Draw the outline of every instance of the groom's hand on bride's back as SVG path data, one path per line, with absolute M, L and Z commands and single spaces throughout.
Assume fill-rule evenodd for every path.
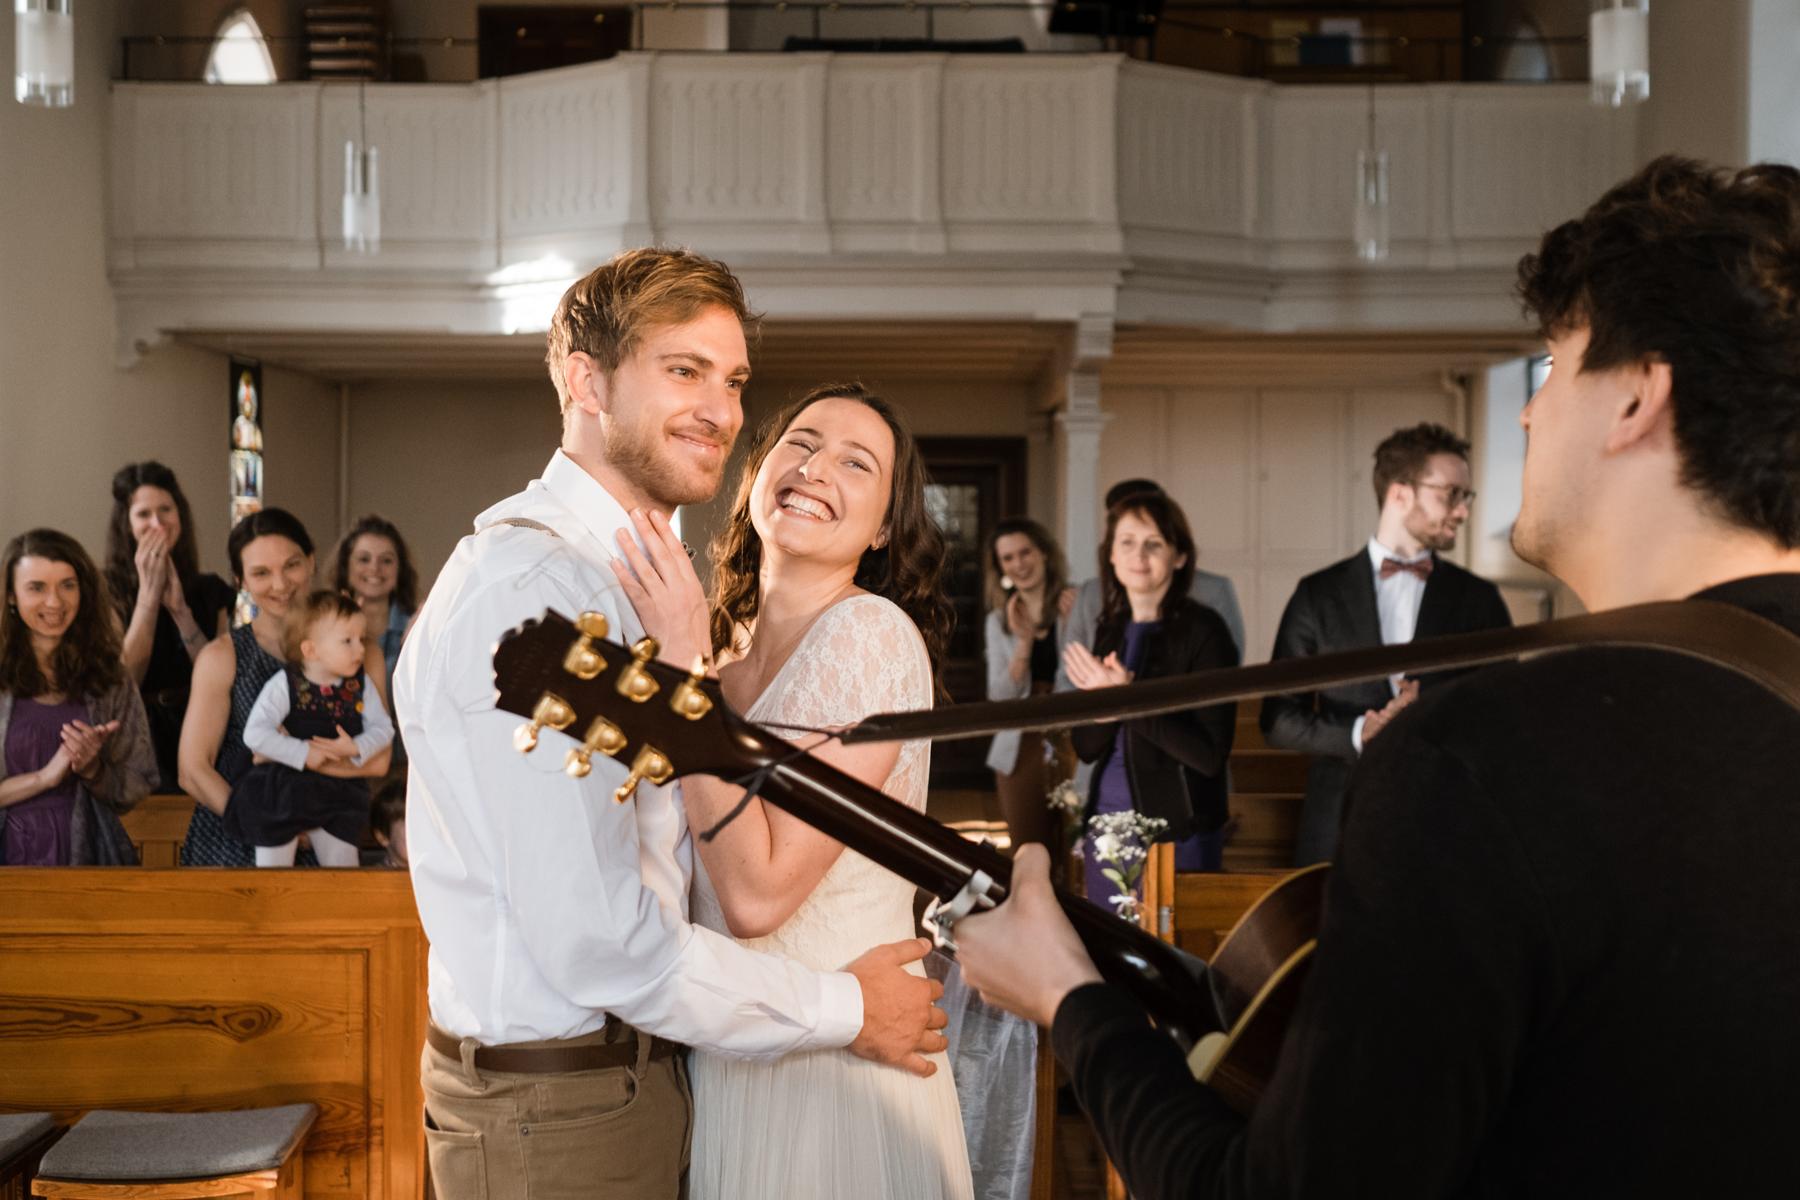
M 931 947 L 926 939 L 916 938 L 873 948 L 845 967 L 861 984 L 864 1010 L 863 1027 L 848 1049 L 862 1058 L 902 1068 L 923 1078 L 932 1075 L 937 1067 L 922 1056 L 945 1049 L 947 1042 L 940 1030 L 947 1026 L 948 1016 L 934 1003 L 944 995 L 939 982 L 903 970 L 905 965 L 922 959 Z

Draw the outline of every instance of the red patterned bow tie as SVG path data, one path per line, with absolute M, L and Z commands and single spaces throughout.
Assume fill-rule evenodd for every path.
M 1379 570 L 1380 578 L 1385 580 L 1398 573 L 1404 572 L 1413 574 L 1422 581 L 1428 580 L 1433 566 L 1433 559 L 1429 556 L 1410 562 L 1390 557 L 1384 559 Z

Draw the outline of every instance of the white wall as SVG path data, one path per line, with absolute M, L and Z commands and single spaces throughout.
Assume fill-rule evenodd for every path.
M 107 79 L 115 29 L 110 8 L 93 5 L 78 8 L 77 89 L 75 107 L 63 110 L 30 109 L 0 100 L 0 489 L 0 538 L 40 524 L 61 528 L 77 537 L 95 556 L 103 555 L 111 473 L 128 461 L 157 457 L 175 469 L 193 503 L 203 566 L 223 573 L 228 519 L 227 449 L 229 398 L 225 357 L 185 346 L 156 348 L 127 372 L 115 367 L 113 302 L 105 265 L 105 188 Z M 336 426 L 334 392 L 315 381 L 282 370 L 266 371 L 267 486 L 271 503 L 291 506 L 321 541 L 335 532 Z M 13 21 L 0 18 L 0 64 L 13 62 Z
M 547 380 L 524 382 L 413 382 L 388 380 L 363 383 L 351 388 L 348 521 L 373 511 L 395 522 L 406 536 L 426 587 L 479 512 L 535 478 L 560 441 L 561 426 L 554 394 Z M 1023 384 L 982 382 L 969 384 L 872 379 L 864 381 L 903 408 L 918 436 L 1020 436 L 1026 428 L 1029 389 Z M 762 420 L 824 379 L 757 378 L 746 398 L 746 424 L 717 500 L 682 510 L 683 536 L 695 549 L 703 549 L 729 506 L 748 444 Z M 1041 475 L 1047 464 L 1032 463 L 1027 470 Z
M 1800 69 L 1800 0 L 1752 0 L 1749 27 L 1749 87 L 1747 157 L 1751 161 L 1779 161 L 1800 166 Z
M 348 521 L 373 511 L 395 522 L 407 539 L 424 586 L 428 586 L 459 538 L 471 532 L 474 516 L 537 476 L 559 443 L 561 427 L 555 395 L 547 378 L 531 383 L 478 383 L 375 381 L 351 387 Z

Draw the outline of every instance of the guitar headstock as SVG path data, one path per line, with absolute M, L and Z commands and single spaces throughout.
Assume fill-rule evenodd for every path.
M 565 753 L 565 771 L 575 779 L 587 776 L 596 753 L 628 764 L 630 775 L 614 796 L 620 803 L 629 800 L 640 780 L 660 785 L 677 775 L 711 774 L 729 777 L 767 765 L 766 745 L 727 707 L 716 681 L 705 678 L 701 663 L 688 673 L 656 660 L 657 643 L 648 637 L 629 648 L 609 639 L 605 616 L 586 612 L 573 622 L 551 609 L 542 616 L 502 635 L 493 656 L 498 708 L 528 719 L 514 734 L 514 748 L 523 754 L 535 751 L 545 730 L 564 734 L 574 743 Z

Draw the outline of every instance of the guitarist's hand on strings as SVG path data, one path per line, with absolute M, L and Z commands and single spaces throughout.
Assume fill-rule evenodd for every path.
M 946 1013 L 935 1004 L 944 995 L 941 983 L 903 969 L 905 965 L 922 959 L 931 946 L 925 939 L 917 938 L 872 948 L 844 969 L 857 978 L 863 993 L 864 1025 L 849 1047 L 851 1052 L 866 1059 L 901 1068 L 921 1077 L 934 1075 L 937 1066 L 922 1055 L 945 1050 L 948 1041 L 939 1031 L 949 1023 Z
M 1050 884 L 1048 854 L 1043 846 L 1030 842 L 1015 853 L 1008 899 L 993 910 L 971 914 L 956 922 L 954 929 L 958 957 L 967 983 L 978 990 L 984 1000 L 1048 1028 L 1064 998 L 1077 987 L 1102 980 L 1076 932 L 1063 913 Z
M 711 649 L 706 596 L 683 545 L 662 512 L 636 508 L 629 514 L 643 546 L 625 529 L 616 534 L 621 556 L 612 560 L 611 567 L 646 633 L 660 643 L 660 659 L 686 670 L 699 658 L 710 663 Z

